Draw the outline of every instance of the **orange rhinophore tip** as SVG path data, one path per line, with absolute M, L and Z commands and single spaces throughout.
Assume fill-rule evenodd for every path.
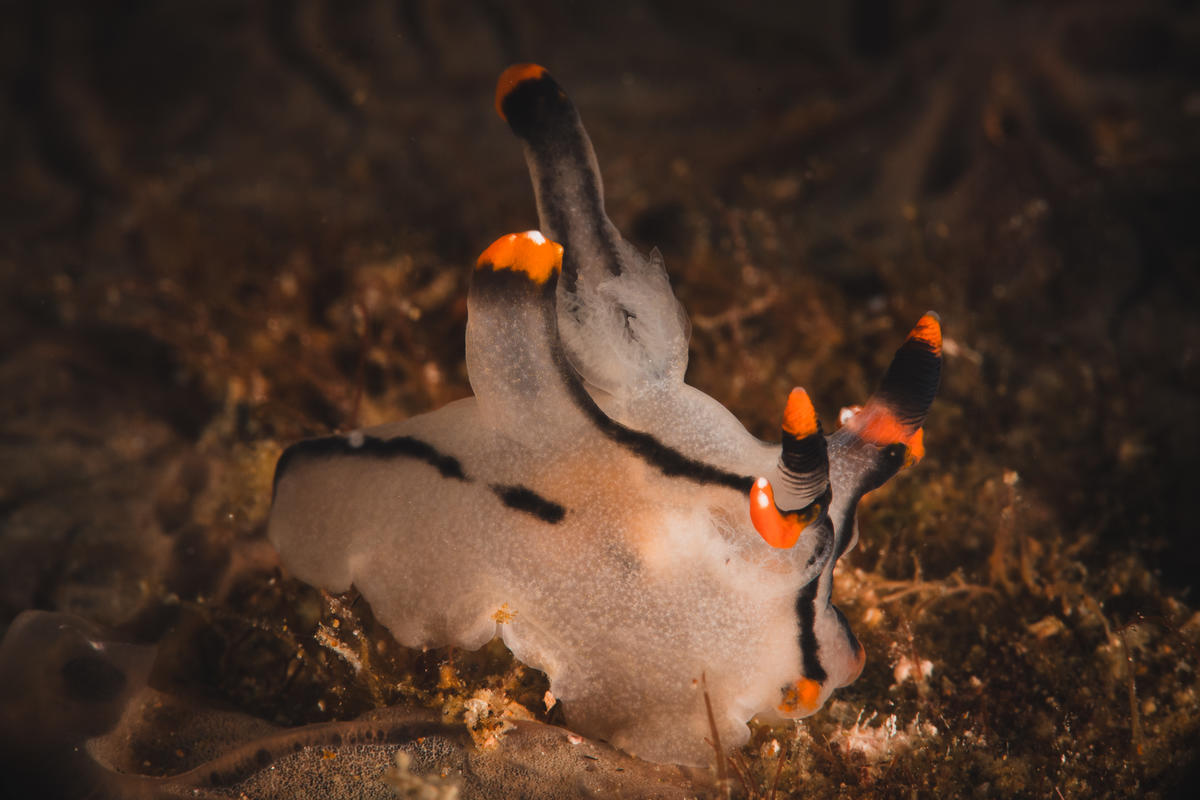
M 818 427 L 816 413 L 807 392 L 803 388 L 797 387 L 790 392 L 784 411 L 782 428 L 784 432 L 798 439 L 804 438 L 817 432 Z
M 503 110 L 503 101 L 518 85 L 528 80 L 535 80 L 546 74 L 546 69 L 540 65 L 529 63 L 512 65 L 504 71 L 498 79 L 495 96 L 495 108 L 501 119 L 508 120 Z
M 795 545 L 804 529 L 811 520 L 811 515 L 802 516 L 796 513 L 782 514 L 775 503 L 774 493 L 769 481 L 764 477 L 760 477 L 755 482 L 750 492 L 750 514 L 752 523 L 767 544 L 777 549 L 787 549 Z
M 942 351 L 942 334 L 939 316 L 934 312 L 927 312 L 920 319 L 909 334 L 906 340 L 919 342 L 925 345 L 934 353 L 940 355 Z
M 933 312 L 927 312 L 919 320 L 895 355 L 882 380 L 879 388 L 860 411 L 845 421 L 845 425 L 865 440 L 880 446 L 902 444 L 910 448 L 910 456 L 915 462 L 924 454 L 919 432 L 938 389 L 942 363 L 942 334 L 939 316 Z
M 801 678 L 783 690 L 783 700 L 777 707 L 780 712 L 787 714 L 809 715 L 816 711 L 819 706 L 821 691 L 821 684 L 809 678 Z
M 496 240 L 482 253 L 477 261 L 476 269 L 509 270 L 525 273 L 535 284 L 544 284 L 552 274 L 557 274 L 561 269 L 563 249 L 561 245 L 548 239 L 538 231 L 508 234 Z

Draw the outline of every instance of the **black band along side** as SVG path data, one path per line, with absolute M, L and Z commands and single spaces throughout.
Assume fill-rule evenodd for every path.
M 513 486 L 494 484 L 489 487 L 504 505 L 515 510 L 530 514 L 549 524 L 558 524 L 565 518 L 566 510 L 561 504 L 548 500 L 528 487 L 517 485 Z
M 407 458 L 423 461 L 436 469 L 445 478 L 469 482 L 458 459 L 442 453 L 428 443 L 411 436 L 403 436 L 385 439 L 361 434 L 361 442 L 355 443 L 352 435 L 339 435 L 303 440 L 288 447 L 278 459 L 273 480 L 273 492 L 285 473 L 297 460 L 338 456 L 357 456 L 376 459 Z

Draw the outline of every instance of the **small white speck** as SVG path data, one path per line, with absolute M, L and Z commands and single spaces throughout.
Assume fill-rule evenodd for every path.
M 532 230 L 527 232 L 523 235 L 534 243 L 534 244 L 539 245 L 545 244 L 546 240 L 542 233 L 536 230 Z
M 347 438 L 349 445 L 353 448 L 359 448 L 364 444 L 365 438 L 362 432 L 357 430 L 350 433 Z
M 764 494 L 760 494 L 757 498 L 757 503 L 760 508 L 767 508 L 770 502 L 768 497 Z

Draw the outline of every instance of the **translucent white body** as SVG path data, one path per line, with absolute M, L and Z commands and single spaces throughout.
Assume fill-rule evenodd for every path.
M 650 759 L 700 764 L 712 756 L 701 685 L 706 683 L 723 743 L 736 744 L 747 739 L 746 719 L 779 703 L 780 688 L 800 676 L 795 605 L 797 589 L 815 579 L 829 559 L 829 542 L 813 536 L 788 551 L 767 547 L 750 523 L 745 493 L 667 474 L 601 431 L 570 395 L 569 377 L 554 365 L 552 327 L 534 301 L 521 308 L 471 296 L 467 359 L 476 395 L 429 414 L 345 436 L 343 452 L 292 459 L 279 479 L 269 531 L 290 570 L 306 581 L 340 592 L 356 585 L 379 618 L 404 645 L 479 647 L 498 634 L 521 661 L 546 672 L 572 726 Z M 736 438 L 748 445 L 723 459 L 748 475 L 770 473 L 779 451 L 750 437 L 722 406 L 680 382 L 662 397 L 698 407 L 694 418 L 735 426 L 732 430 L 690 430 L 698 443 Z M 460 465 L 462 477 L 448 477 L 421 457 L 364 455 L 368 441 L 393 441 L 412 436 Z M 503 503 L 496 486 L 524 488 L 564 509 L 556 523 Z
M 745 722 L 757 713 L 805 716 L 860 673 L 865 655 L 831 598 L 833 566 L 855 540 L 854 510 L 860 497 L 895 473 L 918 438 L 940 371 L 940 329 L 934 315 L 922 319 L 885 377 L 880 396 L 826 442 L 805 395 L 807 426 L 784 420 L 784 447 L 757 441 L 721 404 L 682 381 L 687 362 L 687 324 L 657 252 L 645 257 L 623 239 L 604 215 L 601 186 L 590 143 L 568 98 L 540 66 L 518 65 L 502 75 L 496 104 L 525 145 L 544 231 L 504 237 L 482 255 L 469 294 L 466 361 L 475 397 L 399 423 L 296 444 L 279 461 L 269 535 L 296 576 L 335 592 L 357 587 L 381 620 L 404 645 L 479 647 L 497 634 L 528 665 L 544 670 L 571 726 L 645 758 L 699 765 L 713 758 L 705 686 L 721 744 L 738 746 L 749 736 Z M 774 527 L 797 535 L 777 539 L 751 518 L 751 497 Z M 773 502 L 750 493 L 760 477 L 775 485 Z M 549 270 L 546 247 L 555 247 L 561 259 Z

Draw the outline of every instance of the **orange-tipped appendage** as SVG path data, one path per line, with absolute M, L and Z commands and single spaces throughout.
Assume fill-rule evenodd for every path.
M 818 422 L 815 410 L 807 393 L 803 388 L 797 387 L 790 392 L 784 411 L 782 428 L 784 432 L 798 439 L 802 439 L 817 432 L 818 428 Z
M 920 461 L 924 456 L 923 427 L 914 429 L 909 425 L 901 422 L 890 408 L 880 401 L 872 399 L 857 413 L 845 422 L 845 427 L 852 431 L 863 440 L 882 447 L 894 444 L 903 444 L 907 449 L 903 466 L 908 467 Z
M 844 422 L 845 426 L 863 439 L 877 445 L 905 444 L 910 450 L 906 464 L 914 463 L 924 456 L 923 436 L 921 428 L 910 422 L 903 422 L 885 402 L 873 397 L 856 413 Z M 922 316 L 906 338 L 906 345 L 910 342 L 917 342 L 939 357 L 942 351 L 942 334 L 940 322 L 935 312 L 928 312 Z
M 508 121 L 503 109 L 503 101 L 518 85 L 528 80 L 538 79 L 547 73 L 546 69 L 539 65 L 531 63 L 524 63 L 511 66 L 504 71 L 498 79 L 495 96 L 495 109 L 500 118 Z
M 939 318 L 932 312 L 927 312 L 920 319 L 908 335 L 907 339 L 918 341 L 924 344 L 935 354 L 942 355 L 942 333 Z
M 477 259 L 476 269 L 510 270 L 525 273 L 535 284 L 542 284 L 561 270 L 563 249 L 561 245 L 548 239 L 538 231 L 508 234 L 496 240 Z
M 750 492 L 750 514 L 752 523 L 766 543 L 775 548 L 786 549 L 794 546 L 807 523 L 795 514 L 782 514 L 776 506 L 772 487 L 766 478 L 760 477 L 755 482 Z
M 821 691 L 821 684 L 809 678 L 801 678 L 783 691 L 783 700 L 777 707 L 779 711 L 785 714 L 806 716 L 812 714 L 819 708 Z
M 846 422 L 846 427 L 853 431 L 862 439 L 878 446 L 885 446 L 898 443 L 909 446 L 918 429 L 914 430 L 908 425 L 904 424 L 888 406 L 879 400 L 872 398 L 861 410 Z

